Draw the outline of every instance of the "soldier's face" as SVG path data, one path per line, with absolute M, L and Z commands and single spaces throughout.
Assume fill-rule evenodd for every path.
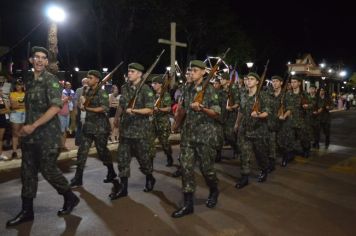
M 214 82 L 214 84 L 213 85 L 215 89 L 220 89 L 221 87 L 221 86 L 220 82 Z
M 205 73 L 205 69 L 202 69 L 197 67 L 193 67 L 191 70 L 191 77 L 193 82 L 195 82 L 202 78 L 203 77 Z
M 283 82 L 277 79 L 273 79 L 272 81 L 272 85 L 274 89 L 278 89 L 281 88 Z
M 128 78 L 130 82 L 134 82 L 138 80 L 142 75 L 142 72 L 139 71 L 134 69 L 129 69 L 128 72 Z
M 320 96 L 324 96 L 325 94 L 325 90 L 324 89 L 320 89 Z
M 257 86 L 258 82 L 258 80 L 254 77 L 250 76 L 249 78 L 248 76 L 247 83 L 248 88 L 252 88 L 256 86 Z
M 92 86 L 96 85 L 99 81 L 99 79 L 93 75 L 89 75 L 87 76 L 88 80 L 88 86 L 92 87 Z
M 248 78 L 246 77 L 244 77 L 243 82 L 246 87 L 248 86 Z
M 310 87 L 309 89 L 309 93 L 313 95 L 316 93 L 316 88 L 314 87 Z
M 291 80 L 291 85 L 292 89 L 295 89 L 299 88 L 300 84 L 300 81 L 296 80 L 291 79 L 293 80 Z
M 152 84 L 152 88 L 156 91 L 158 91 L 160 89 L 162 85 L 160 83 L 154 82 Z
M 30 62 L 33 66 L 35 72 L 41 72 L 45 70 L 45 68 L 48 64 L 48 59 L 45 53 L 41 52 L 36 52 L 30 60 L 29 60 Z

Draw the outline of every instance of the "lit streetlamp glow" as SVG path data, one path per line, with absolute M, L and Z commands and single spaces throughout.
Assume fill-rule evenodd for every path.
M 104 72 L 108 72 L 108 67 L 107 69 L 106 67 L 102 69 L 103 71 Z
M 252 62 L 247 62 L 246 64 L 248 68 L 252 68 L 254 63 Z
M 321 68 L 325 68 L 326 64 L 325 66 L 325 63 L 321 63 L 320 66 Z
M 75 67 L 74 69 L 77 73 L 79 71 L 79 67 Z
M 290 75 L 295 75 L 297 73 L 294 71 L 289 72 L 292 74 Z
M 346 71 L 340 71 L 339 74 L 340 77 L 342 77 L 346 76 L 347 72 L 346 74 Z
M 52 21 L 57 22 L 63 22 L 65 20 L 66 16 L 66 15 L 63 9 L 57 6 L 51 6 L 47 8 L 46 14 Z
M 332 73 L 333 71 L 334 70 L 330 69 L 329 68 L 328 73 Z

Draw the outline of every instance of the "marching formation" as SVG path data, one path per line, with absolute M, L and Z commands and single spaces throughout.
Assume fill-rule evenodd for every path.
M 152 90 L 147 83 L 147 79 L 158 62 L 163 51 L 146 71 L 142 64 L 134 62 L 128 65 L 127 81 L 121 88 L 121 95 L 115 116 L 114 125 L 119 127 L 119 141 L 116 173 L 107 145 L 110 129 L 108 114 L 109 108 L 108 94 L 100 87 L 110 79 L 121 63 L 103 79 L 100 71 L 90 70 L 87 75 L 88 87 L 82 94 L 80 109 L 86 112 L 85 121 L 81 130 L 82 135 L 78 151 L 75 176 L 69 183 L 55 165 L 59 154 L 60 134 L 59 121 L 56 115 L 61 108 L 60 89 L 57 79 L 45 69 L 48 63 L 48 51 L 41 47 L 33 47 L 30 61 L 34 69 L 32 76 L 26 80 L 26 122 L 20 133 L 23 157 L 21 169 L 22 185 L 22 209 L 18 215 L 7 222 L 7 226 L 13 226 L 34 219 L 33 203 L 37 190 L 37 175 L 39 170 L 48 182 L 64 197 L 64 205 L 58 212 L 59 216 L 70 214 L 80 201 L 70 188 L 83 186 L 83 173 L 89 150 L 94 141 L 100 159 L 107 168 L 107 175 L 103 182 L 114 184 L 109 197 L 113 201 L 128 196 L 131 158 L 135 156 L 138 161 L 140 170 L 146 177 L 143 192 L 151 192 L 154 188 L 156 181 L 153 175 L 153 166 L 156 153 L 154 141 L 158 139 L 167 158 L 167 167 L 173 166 L 172 148 L 168 140 L 170 133 L 179 131 L 181 135 L 179 160 L 179 166 L 173 176 L 182 178 L 183 205 L 172 213 L 172 217 L 179 218 L 194 212 L 195 167 L 197 163 L 210 191 L 206 201 L 207 208 L 213 208 L 218 204 L 219 192 L 219 181 L 213 164 L 222 160 L 221 152 L 224 144 L 230 145 L 233 151 L 232 158 L 240 158 L 241 177 L 237 181 L 235 187 L 239 189 L 246 187 L 250 182 L 251 161 L 255 159 L 260 170 L 258 182 L 266 182 L 279 160 L 283 168 L 297 155 L 309 158 L 311 148 L 320 149 L 320 130 L 325 134 L 325 148 L 328 148 L 330 141 L 330 110 L 334 107 L 324 87 L 317 88 L 312 84 L 308 92 L 304 91 L 301 77 L 289 75 L 286 79 L 276 75 L 271 77 L 271 86 L 265 86 L 268 61 L 262 75 L 252 72 L 243 77 L 243 80 L 235 81 L 235 76 L 225 72 L 219 72 L 219 66 L 228 51 L 210 69 L 202 60 L 192 60 L 185 74 L 185 83 L 179 88 L 180 92 L 175 109 L 172 109 L 172 98 L 169 92 L 169 87 L 174 70 L 152 78 Z M 170 114 L 174 114 L 174 122 L 171 126 Z

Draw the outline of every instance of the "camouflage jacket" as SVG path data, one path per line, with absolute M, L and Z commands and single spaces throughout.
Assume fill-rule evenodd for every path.
M 162 112 L 158 111 L 153 113 L 153 121 L 156 127 L 162 126 L 170 126 L 169 119 L 169 113 L 167 112 Z M 170 95 L 166 92 L 163 97 L 163 98 L 161 102 L 161 108 L 170 107 L 172 103 L 172 100 Z M 156 94 L 155 98 L 157 99 L 159 98 L 159 94 Z
M 279 118 L 278 116 L 278 112 L 281 106 L 282 102 L 284 103 L 284 107 L 286 106 L 286 102 L 284 98 L 282 101 L 282 92 L 283 94 L 282 90 L 278 96 L 275 96 L 274 92 L 270 92 L 268 93 L 269 95 L 270 113 L 268 117 L 268 126 L 269 130 L 273 131 L 277 131 L 279 128 L 282 122 Z
M 288 109 L 291 113 L 289 117 L 291 124 L 293 128 L 301 128 L 305 122 L 305 112 L 303 108 L 302 107 L 302 100 L 305 95 L 297 94 L 293 93 L 293 91 L 289 92 L 288 91 L 286 98 L 286 111 L 288 111 Z
M 139 115 L 138 114 L 130 115 L 123 111 L 120 121 L 120 135 L 123 137 L 129 138 L 144 139 L 150 137 L 152 130 L 152 124 L 149 116 Z M 138 109 L 147 108 L 153 109 L 154 105 L 154 96 L 153 92 L 148 85 L 144 84 L 138 94 L 136 102 L 134 109 Z M 119 103 L 125 112 L 131 99 L 134 98 L 136 90 L 139 85 L 135 86 L 130 83 L 125 83 L 121 88 L 122 95 L 121 95 Z
M 99 89 L 97 93 L 93 96 L 94 92 L 94 90 L 90 88 L 86 95 L 86 97 L 92 97 L 92 99 L 88 107 L 92 108 L 101 107 L 105 110 L 104 111 L 103 113 L 92 112 L 90 111 L 86 111 L 86 115 L 85 122 L 83 126 L 83 133 L 92 134 L 106 134 L 110 133 L 110 129 L 111 130 L 108 118 L 107 113 L 109 110 L 109 100 L 108 95 L 105 90 L 101 89 Z
M 265 119 L 255 118 L 251 116 L 252 110 L 255 100 L 255 95 L 251 96 L 248 95 L 248 92 L 241 94 L 241 101 L 239 113 L 240 111 L 242 116 L 241 119 L 241 123 L 239 127 L 239 131 L 241 135 L 244 135 L 249 138 L 257 138 L 265 136 L 267 137 L 268 128 L 267 125 L 267 118 Z M 266 112 L 270 114 L 269 100 L 268 95 L 265 91 L 261 91 L 259 98 L 260 106 L 260 112 Z
M 201 112 L 197 112 L 191 109 L 190 105 L 194 102 L 194 99 L 198 91 L 201 91 L 202 87 L 200 84 L 196 89 L 193 83 L 187 87 L 183 96 L 183 106 L 186 111 L 186 116 L 183 124 L 184 142 L 189 143 L 196 143 L 212 145 L 216 145 L 218 141 L 217 132 L 217 120 L 210 117 L 205 113 Z M 219 101 L 218 96 L 213 87 L 209 84 L 205 92 L 202 106 L 203 105 L 208 108 L 211 109 L 220 114 L 221 113 L 221 109 L 219 105 Z
M 226 109 L 228 98 L 228 91 L 223 89 L 222 89 L 218 91 L 219 100 L 219 104 L 221 108 L 221 112 L 220 116 L 219 121 L 221 124 L 233 127 L 235 123 L 237 116 L 238 109 L 232 110 L 234 111 L 229 111 Z M 231 90 L 234 104 L 240 104 L 240 95 L 236 85 L 233 85 Z
M 26 112 L 25 119 L 25 124 L 32 124 L 44 114 L 51 106 L 62 107 L 61 93 L 62 89 L 56 76 L 46 71 L 45 71 L 35 80 L 33 73 L 26 79 L 25 84 L 26 91 L 25 96 L 25 108 Z M 57 115 L 50 120 L 46 123 L 40 126 L 31 134 L 22 138 L 22 142 L 30 143 L 34 143 L 39 142 L 45 144 L 59 144 L 61 135 L 59 119 Z

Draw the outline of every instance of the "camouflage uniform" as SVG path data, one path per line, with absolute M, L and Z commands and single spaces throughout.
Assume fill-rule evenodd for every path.
M 59 119 L 58 116 L 54 116 L 51 120 L 40 126 L 31 134 L 26 136 L 21 139 L 22 160 L 21 167 L 22 189 L 22 197 L 27 198 L 33 198 L 36 196 L 38 181 L 38 171 L 40 171 L 46 180 L 56 189 L 59 194 L 65 194 L 70 188 L 66 179 L 57 167 L 57 159 L 59 155 L 59 151 L 61 135 Z M 33 124 L 38 119 L 52 106 L 62 107 L 61 94 L 61 89 L 57 78 L 45 70 L 36 80 L 33 75 L 25 81 L 26 92 L 25 97 L 25 104 L 26 112 L 25 125 Z
M 201 90 L 203 86 L 199 85 L 196 89 L 193 83 L 192 85 L 187 86 L 183 95 L 183 106 L 186 110 L 186 116 L 183 124 L 182 131 L 181 154 L 182 177 L 183 191 L 185 193 L 193 193 L 195 190 L 194 167 L 197 160 L 200 165 L 200 170 L 205 179 L 206 182 L 209 187 L 216 186 L 218 181 L 214 167 L 217 145 L 217 130 L 216 121 L 212 118 L 208 117 L 204 112 L 197 112 L 191 109 L 190 106 L 193 102 L 197 92 Z M 218 96 L 213 87 L 209 84 L 205 92 L 203 103 L 204 106 L 215 111 L 220 114 L 221 110 L 219 103 Z
M 86 111 L 86 115 L 85 122 L 82 128 L 82 137 L 78 151 L 77 157 L 78 161 L 78 169 L 83 170 L 87 159 L 88 153 L 93 141 L 94 141 L 99 157 L 102 161 L 104 165 L 112 164 L 112 159 L 109 151 L 107 147 L 107 143 L 110 132 L 110 126 L 107 114 L 109 110 L 109 102 L 108 95 L 105 90 L 99 89 L 97 93 L 93 96 L 94 90 L 90 88 L 86 96 L 89 97 L 93 97 L 90 103 L 88 107 L 91 108 L 102 107 L 105 111 L 102 113 L 93 112 L 89 111 Z
M 234 127 L 237 116 L 237 109 L 232 110 L 234 111 L 229 111 L 226 109 L 228 97 L 228 91 L 226 90 L 221 90 L 219 94 L 220 105 L 221 109 L 221 113 L 219 121 L 222 125 L 223 129 L 223 136 L 225 141 L 231 146 L 234 151 L 234 155 L 238 152 L 237 139 L 237 135 L 234 131 Z M 234 104 L 240 104 L 240 95 L 236 85 L 233 85 L 231 89 L 231 94 L 232 92 Z
M 162 146 L 162 148 L 164 152 L 167 156 L 171 156 L 172 154 L 172 149 L 168 139 L 170 135 L 171 131 L 171 127 L 169 117 L 169 113 L 165 112 L 161 112 L 159 111 L 154 113 L 153 117 L 154 133 L 154 140 L 157 136 Z M 172 102 L 169 94 L 165 93 L 162 100 L 161 105 L 162 108 L 166 107 L 170 107 Z M 159 94 L 158 93 L 156 96 L 157 100 L 159 96 Z
M 314 114 L 312 113 L 318 110 L 318 103 L 317 96 L 313 96 L 309 95 L 308 99 L 309 103 L 309 106 L 307 110 L 306 111 L 306 116 L 309 124 L 310 130 L 310 135 L 314 145 L 316 144 L 318 139 L 318 135 L 317 134 L 319 129 L 320 123 L 320 119 L 318 114 Z
M 120 120 L 120 144 L 118 148 L 118 161 L 119 177 L 130 177 L 130 164 L 132 156 L 136 157 L 140 165 L 140 170 L 146 175 L 152 174 L 153 169 L 152 164 L 152 160 L 150 154 L 150 146 L 152 138 L 152 124 L 149 119 L 149 116 L 139 115 L 135 114 L 131 115 L 124 112 Z M 153 109 L 154 103 L 154 96 L 153 91 L 145 83 L 138 94 L 136 102 L 135 109 L 149 108 Z M 120 98 L 120 105 L 125 111 L 130 101 L 134 96 L 138 85 L 136 86 L 126 83 L 121 87 L 122 95 Z
M 252 110 L 255 100 L 255 96 L 249 96 L 247 91 L 241 95 L 241 99 L 240 110 L 242 116 L 241 121 L 238 132 L 238 138 L 239 146 L 241 150 L 241 171 L 242 175 L 249 175 L 250 171 L 250 161 L 254 154 L 256 159 L 259 167 L 262 171 L 266 171 L 268 166 L 268 145 L 269 137 L 267 123 L 267 119 L 254 118 L 251 116 Z M 270 111 L 268 101 L 268 95 L 263 91 L 261 91 L 260 96 L 260 112 L 266 112 L 270 115 Z
M 282 90 L 279 95 L 275 96 L 274 92 L 270 92 L 270 99 L 269 97 L 270 105 L 270 113 L 268 117 L 268 121 L 269 139 L 269 159 L 275 162 L 276 159 L 281 156 L 281 149 L 278 144 L 277 139 L 282 123 L 278 116 L 278 111 L 281 105 L 282 94 Z

